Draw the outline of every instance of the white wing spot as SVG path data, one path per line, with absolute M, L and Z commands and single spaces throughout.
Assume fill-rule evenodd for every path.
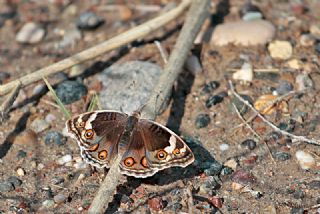
M 175 136 L 171 135 L 170 139 L 169 140 L 170 146 L 165 147 L 164 149 L 168 154 L 172 154 L 173 152 L 176 147 L 176 140 Z
M 90 115 L 89 119 L 86 121 L 85 126 L 86 131 L 87 130 L 92 129 L 92 125 L 91 122 L 94 121 L 97 115 L 97 113 L 92 113 L 94 114 Z

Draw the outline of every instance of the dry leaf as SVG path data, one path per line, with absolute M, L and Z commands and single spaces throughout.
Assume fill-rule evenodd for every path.
M 263 95 L 258 98 L 254 104 L 254 107 L 262 114 L 271 114 L 277 110 L 279 110 L 283 113 L 288 113 L 288 105 L 286 101 L 283 101 L 283 100 L 278 103 L 274 103 L 274 104 L 270 106 L 271 103 L 275 101 L 275 100 L 279 97 L 271 94 L 266 94 L 268 95 Z

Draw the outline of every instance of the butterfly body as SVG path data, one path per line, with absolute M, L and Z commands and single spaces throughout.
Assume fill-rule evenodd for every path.
M 121 173 L 127 175 L 142 178 L 151 176 L 160 170 L 174 166 L 186 167 L 194 161 L 193 153 L 183 140 L 177 135 L 169 129 L 162 125 L 153 121 L 145 119 L 140 119 L 140 112 L 135 112 L 131 115 L 115 111 L 98 111 L 88 112 L 74 117 L 66 122 L 67 129 L 70 136 L 76 139 L 81 151 L 81 156 L 90 164 L 100 168 L 104 167 L 109 168 L 113 160 L 119 153 L 123 156 L 119 168 Z

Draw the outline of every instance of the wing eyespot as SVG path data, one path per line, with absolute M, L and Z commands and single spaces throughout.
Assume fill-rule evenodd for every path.
M 144 156 L 141 160 L 141 162 L 140 162 L 143 167 L 148 168 L 148 165 L 146 157 Z
M 134 165 L 135 163 L 134 159 L 135 158 L 129 157 L 124 160 L 124 164 L 125 166 L 130 167 Z
M 106 150 L 103 150 L 98 153 L 98 158 L 101 160 L 105 160 L 107 158 L 108 154 Z
M 167 157 L 167 153 L 163 150 L 161 150 L 157 152 L 157 157 L 159 160 L 163 160 Z
M 94 131 L 91 129 L 89 129 L 85 131 L 85 137 L 88 139 L 92 139 L 94 135 Z
M 176 155 L 180 155 L 181 153 L 180 149 L 177 148 L 173 150 L 173 154 Z

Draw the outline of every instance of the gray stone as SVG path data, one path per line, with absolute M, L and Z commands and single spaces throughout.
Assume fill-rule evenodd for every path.
M 117 64 L 110 67 L 104 70 L 103 73 L 98 76 L 103 85 L 103 87 L 100 93 L 100 101 L 103 109 L 108 109 L 121 110 L 127 113 L 130 113 L 145 104 L 151 93 L 153 89 L 158 82 L 161 72 L 161 68 L 157 65 L 149 62 L 137 61 L 131 61 L 121 64 Z
M 291 155 L 289 153 L 283 152 L 277 152 L 272 155 L 278 160 L 283 161 L 289 160 L 291 157 Z
M 207 114 L 200 114 L 196 117 L 195 124 L 196 128 L 198 129 L 203 128 L 209 125 L 209 124 L 211 120 L 209 115 Z
M 49 128 L 50 128 L 50 124 L 44 120 L 42 119 L 37 118 L 30 124 L 30 128 L 36 133 L 39 133 Z
M 87 89 L 85 85 L 77 81 L 65 81 L 63 82 L 57 86 L 56 91 L 56 93 L 60 100 L 65 104 L 70 104 L 81 99 L 81 98 L 88 93 Z
M 44 140 L 46 145 L 50 145 L 55 144 L 59 146 L 63 145 L 64 143 L 65 145 L 66 140 L 61 133 L 60 133 L 56 131 L 49 131 L 46 135 Z
M 24 43 L 33 44 L 40 42 L 43 38 L 45 34 L 45 30 L 36 24 L 37 23 L 30 22 L 24 25 L 17 34 L 16 37 L 16 41 L 20 43 Z
M 67 198 L 63 195 L 61 194 L 57 194 L 59 195 L 54 196 L 54 199 L 55 203 L 59 204 L 64 202 L 66 199 Z
M 14 188 L 13 184 L 7 181 L 3 181 L 5 182 L 0 182 L 0 192 L 6 192 L 13 191 L 14 189 Z
M 104 23 L 104 20 L 96 14 L 92 12 L 88 11 L 81 14 L 76 22 L 78 28 L 81 29 L 86 30 L 90 30 L 95 29 Z
M 12 184 L 15 188 L 21 185 L 22 183 L 22 181 L 18 178 L 16 176 L 12 176 L 8 178 L 7 181 L 8 182 Z

